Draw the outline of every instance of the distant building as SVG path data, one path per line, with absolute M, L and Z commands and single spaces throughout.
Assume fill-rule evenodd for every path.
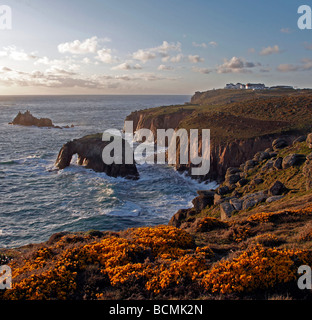
M 235 84 L 231 83 L 230 84 L 226 84 L 225 89 L 245 89 L 245 85 L 240 83 Z
M 266 88 L 265 84 L 257 83 L 258 84 L 247 83 L 245 88 L 248 90 L 252 89 L 253 90 L 261 90 L 266 89 Z
M 269 88 L 272 89 L 274 90 L 275 89 L 294 89 L 294 87 L 292 86 L 278 85 L 280 86 L 273 86 Z
M 246 85 L 241 83 L 235 83 L 237 84 L 230 83 L 228 84 L 226 84 L 225 88 L 223 89 L 245 90 L 243 89 L 250 90 L 263 90 L 268 89 L 272 90 L 285 89 L 294 89 L 294 87 L 292 86 L 281 85 L 269 87 L 266 87 L 265 84 L 259 83 L 247 83 Z

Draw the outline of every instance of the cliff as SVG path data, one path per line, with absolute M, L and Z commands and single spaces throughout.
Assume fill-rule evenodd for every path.
M 269 148 L 277 137 L 281 137 L 289 142 L 301 135 L 308 132 L 311 127 L 312 111 L 309 107 L 312 103 L 312 95 L 310 91 L 298 90 L 277 93 L 258 93 L 239 90 L 239 94 L 235 90 L 217 90 L 202 94 L 196 93 L 192 99 L 193 102 L 201 98 L 205 103 L 201 105 L 190 104 L 155 108 L 133 112 L 125 120 L 133 121 L 135 130 L 146 128 L 151 130 L 157 138 L 156 129 L 178 129 L 183 128 L 188 129 L 211 129 L 211 170 L 205 177 L 194 177 L 204 180 L 210 179 L 223 181 L 227 168 L 239 166 L 243 162 L 251 158 L 257 152 Z M 176 167 L 179 171 L 186 171 L 190 173 L 191 163 L 187 165 L 180 165 L 178 160 Z M 219 98 L 219 104 L 206 105 L 205 97 L 212 95 L 215 102 Z M 179 151 L 179 141 L 176 147 Z M 233 95 L 231 99 L 228 91 Z M 198 150 L 201 152 L 201 143 Z

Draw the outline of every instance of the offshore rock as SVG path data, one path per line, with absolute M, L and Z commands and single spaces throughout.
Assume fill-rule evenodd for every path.
M 96 135 L 86 136 L 82 138 L 67 142 L 61 149 L 57 158 L 55 165 L 58 169 L 63 169 L 69 166 L 71 162 L 73 155 L 78 154 L 78 164 L 84 166 L 97 172 L 105 172 L 108 176 L 117 177 L 122 177 L 135 180 L 139 178 L 139 174 L 133 159 L 133 164 L 125 164 L 124 151 L 122 158 L 122 164 L 117 164 L 113 163 L 110 165 L 105 164 L 102 158 L 103 149 L 110 143 L 102 140 L 102 135 Z M 122 139 L 123 147 L 123 151 L 124 149 L 126 141 Z

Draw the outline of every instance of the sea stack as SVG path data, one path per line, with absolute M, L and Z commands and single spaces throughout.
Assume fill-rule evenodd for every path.
M 110 143 L 102 140 L 102 134 L 93 135 L 86 136 L 82 138 L 67 142 L 68 143 L 64 144 L 60 151 L 57 159 L 55 165 L 59 169 L 63 169 L 69 166 L 71 162 L 72 156 L 76 154 L 78 155 L 78 165 L 82 165 L 97 172 L 103 172 L 112 177 L 123 177 L 129 179 L 137 180 L 139 178 L 139 174 L 136 166 L 134 160 L 132 164 L 125 164 L 125 158 L 123 154 L 122 160 L 122 164 L 117 164 L 113 163 L 109 165 L 105 164 L 102 158 L 103 149 Z M 123 148 L 127 142 L 123 139 Z

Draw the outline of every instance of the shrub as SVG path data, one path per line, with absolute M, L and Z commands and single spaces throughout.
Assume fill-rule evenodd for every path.
M 236 258 L 229 260 L 223 260 L 219 262 L 208 271 L 204 272 L 202 284 L 208 292 L 225 294 L 251 292 L 261 289 L 265 289 L 272 288 L 280 284 L 292 282 L 297 279 L 297 270 L 300 265 L 305 264 L 311 265 L 312 259 L 310 251 L 281 250 L 266 248 L 260 245 L 256 245 L 255 247 L 242 253 Z
M 210 217 L 205 217 L 204 219 L 200 220 L 197 226 L 196 231 L 199 232 L 208 232 L 217 229 L 227 228 L 229 224 L 218 219 Z

